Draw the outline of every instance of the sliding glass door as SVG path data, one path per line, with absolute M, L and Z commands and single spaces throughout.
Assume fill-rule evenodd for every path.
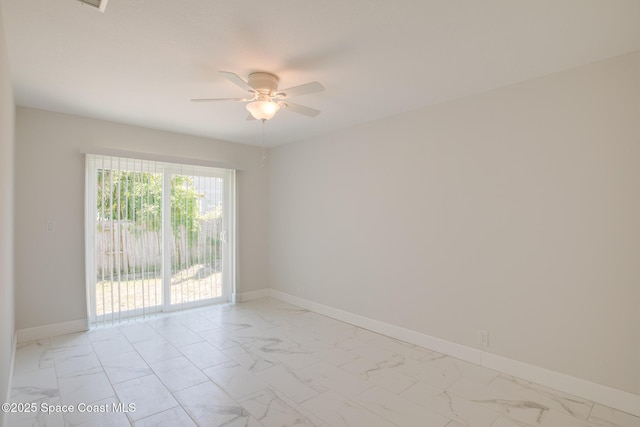
M 234 276 L 234 171 L 223 169 L 103 156 L 88 155 L 87 159 L 86 216 L 87 280 L 91 318 L 95 322 L 113 322 L 128 318 L 229 300 L 232 291 Z
M 169 210 L 171 216 L 167 215 L 171 249 L 168 253 L 164 264 L 172 267 L 168 278 L 170 293 L 168 300 L 171 306 L 182 306 L 214 302 L 227 296 L 223 284 L 228 254 L 223 250 L 228 246 L 226 240 L 224 190 L 225 181 L 223 176 L 213 173 L 206 175 L 188 175 L 181 172 L 165 176 L 170 180 L 171 196 Z

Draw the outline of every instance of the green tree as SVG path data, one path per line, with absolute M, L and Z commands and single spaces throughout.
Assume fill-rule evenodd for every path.
M 114 220 L 129 221 L 144 230 L 153 231 L 160 231 L 162 227 L 162 175 L 143 172 L 132 172 L 106 169 L 98 171 L 98 182 L 97 207 L 99 218 L 105 220 Z M 179 175 L 174 175 L 171 180 L 170 191 L 171 200 L 172 228 L 175 236 L 184 230 L 192 240 L 197 236 L 199 215 L 198 210 L 198 201 L 200 197 L 195 188 L 191 177 Z
M 195 241 L 197 237 L 199 217 L 198 203 L 199 195 L 194 187 L 192 178 L 187 176 L 176 175 L 171 178 L 171 201 L 172 223 L 173 233 L 177 236 L 184 228 L 184 232 L 188 234 L 189 241 Z
M 162 221 L 162 175 L 142 172 L 132 172 L 106 169 L 98 171 L 98 181 L 97 208 L 99 218 L 103 220 L 112 220 L 129 221 L 144 230 L 153 231 L 161 231 Z
M 107 169 L 98 170 L 98 183 L 97 205 L 98 215 L 101 220 L 116 220 L 129 222 L 130 226 L 129 231 L 136 233 L 146 231 L 161 232 L 162 226 L 163 175 L 158 174 Z M 171 207 L 171 223 L 175 244 L 175 261 L 179 266 L 185 261 L 190 244 L 197 241 L 199 226 L 199 219 L 198 200 L 201 196 L 197 192 L 191 177 L 179 175 L 174 175 L 171 179 L 170 189 Z

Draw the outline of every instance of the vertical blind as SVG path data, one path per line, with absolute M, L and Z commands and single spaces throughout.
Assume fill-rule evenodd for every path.
M 233 230 L 233 196 L 234 170 L 87 154 L 87 231 L 87 284 L 89 292 L 89 307 L 94 324 L 117 322 L 134 317 L 146 317 L 162 311 L 168 311 L 228 300 L 233 278 L 233 265 L 230 234 Z

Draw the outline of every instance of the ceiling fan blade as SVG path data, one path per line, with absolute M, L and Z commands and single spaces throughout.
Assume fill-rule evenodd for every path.
M 249 101 L 249 99 L 245 98 L 207 98 L 203 99 L 191 99 L 192 102 L 206 102 L 225 101 L 233 101 L 242 102 Z
M 243 89 L 251 92 L 255 92 L 255 90 L 243 79 L 236 74 L 231 72 L 221 71 L 218 72 L 221 74 L 234 84 Z
M 293 112 L 295 112 L 307 116 L 312 117 L 316 117 L 322 111 L 286 101 L 281 101 L 277 104 L 281 106 L 281 107 Z
M 316 93 L 324 91 L 324 86 L 315 80 L 314 82 L 312 82 L 296 86 L 281 90 L 276 93 L 280 94 L 284 94 L 284 97 L 291 97 L 304 95 Z

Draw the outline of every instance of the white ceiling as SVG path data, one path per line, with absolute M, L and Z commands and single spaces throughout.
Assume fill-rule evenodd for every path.
M 270 71 L 280 76 L 281 88 L 319 80 L 327 91 L 291 100 L 323 111 L 316 119 L 281 110 L 266 126 L 268 146 L 297 141 L 346 127 L 499 87 L 640 49 L 640 0 L 207 0 L 110 0 L 103 14 L 74 0 L 0 0 L 8 45 L 10 64 L 17 105 L 27 106 L 256 145 L 261 143 L 260 122 L 248 120 L 242 103 L 191 103 L 190 98 L 244 96 L 244 92 L 216 73 L 220 69 L 244 76 L 253 71 Z

